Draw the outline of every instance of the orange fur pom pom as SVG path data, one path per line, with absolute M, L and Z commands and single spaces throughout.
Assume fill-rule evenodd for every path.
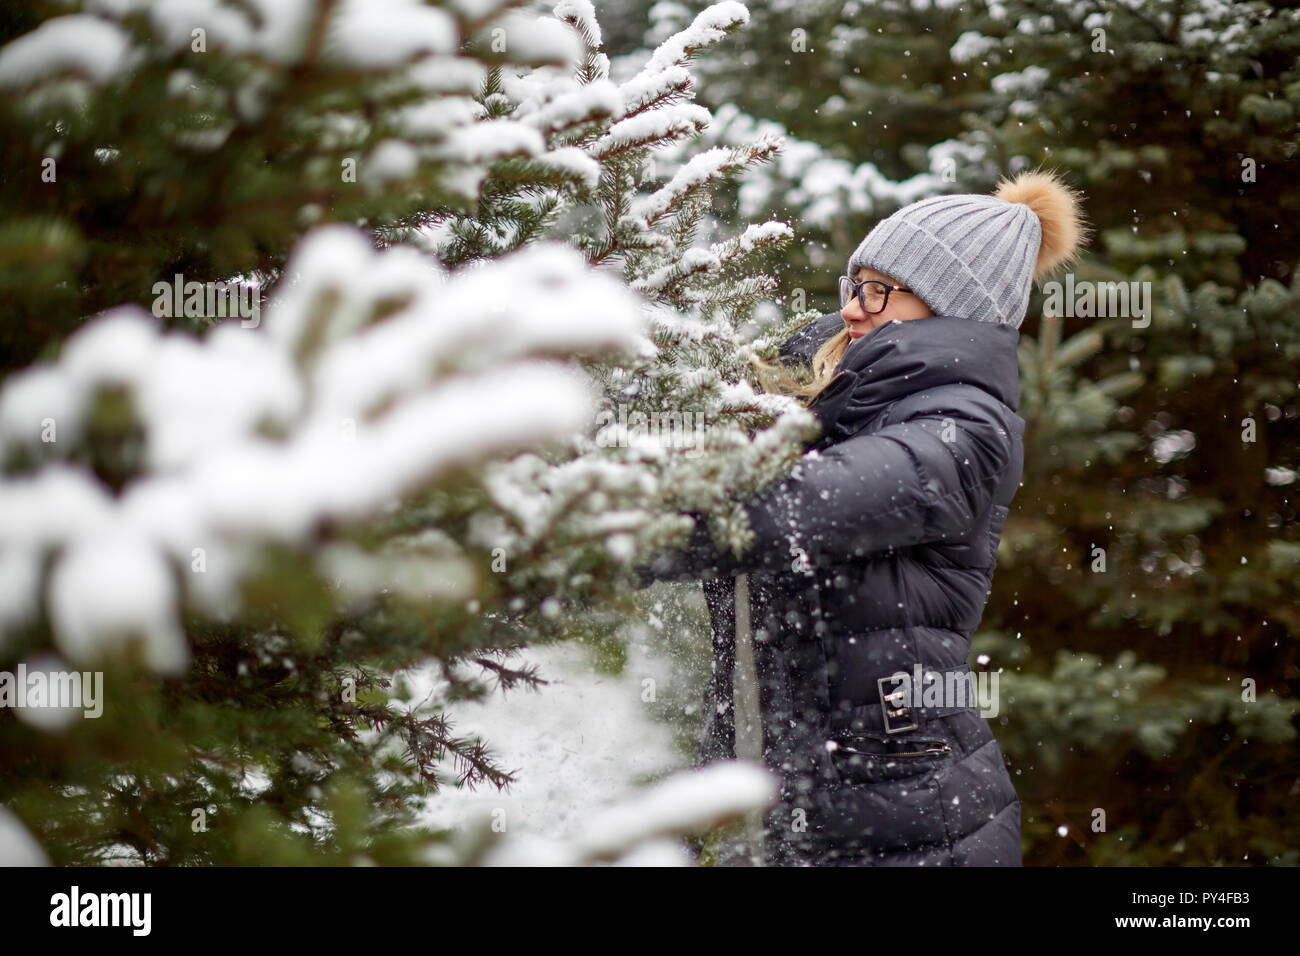
M 1023 172 L 1010 180 L 1003 178 L 993 195 L 1005 201 L 1027 205 L 1037 216 L 1041 225 L 1042 238 L 1035 268 L 1035 279 L 1038 280 L 1077 257 L 1089 233 L 1080 206 L 1081 194 L 1068 186 L 1052 172 L 1043 169 Z

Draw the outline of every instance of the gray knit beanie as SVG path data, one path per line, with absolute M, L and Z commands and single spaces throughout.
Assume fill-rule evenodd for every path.
M 864 265 L 889 276 L 918 294 L 935 315 L 955 316 L 1019 328 L 1027 311 L 1032 283 L 1076 256 L 1085 232 L 1077 194 L 1050 172 L 1038 170 L 1001 182 L 993 195 L 966 194 L 939 196 L 912 203 L 877 224 L 849 258 L 847 275 Z

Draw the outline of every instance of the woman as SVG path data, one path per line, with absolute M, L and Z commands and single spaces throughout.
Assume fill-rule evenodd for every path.
M 809 323 L 783 346 L 782 353 L 809 361 L 813 383 L 785 388 L 806 396 L 823 429 L 790 476 L 745 505 L 757 539 L 742 557 L 716 548 L 700 519 L 688 548 L 662 555 L 641 571 L 642 581 L 703 579 L 711 617 L 715 657 L 701 750 L 702 761 L 736 756 L 733 690 L 736 638 L 751 652 L 757 687 L 761 758 L 783 780 L 779 799 L 766 818 L 765 847 L 769 862 L 787 865 L 1021 865 L 1020 803 L 979 701 L 952 691 L 971 678 L 967 657 L 991 587 L 1000 536 L 1021 477 L 1023 421 L 1018 414 L 1017 344 L 1033 281 L 1074 259 L 1086 234 L 1076 193 L 1050 173 L 1038 170 L 1001 183 L 993 195 L 950 195 L 916 202 L 879 223 L 853 252 L 841 284 L 842 310 Z M 923 697 L 896 676 L 941 680 L 950 693 Z

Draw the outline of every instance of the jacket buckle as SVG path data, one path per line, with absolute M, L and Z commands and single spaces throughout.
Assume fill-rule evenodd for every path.
M 919 725 L 915 722 L 911 709 L 905 702 L 907 694 L 907 684 L 886 693 L 884 681 L 904 682 L 907 678 L 906 673 L 878 678 L 877 683 L 883 717 L 885 734 L 889 734 L 918 729 Z M 891 720 L 907 721 L 906 726 L 891 726 Z

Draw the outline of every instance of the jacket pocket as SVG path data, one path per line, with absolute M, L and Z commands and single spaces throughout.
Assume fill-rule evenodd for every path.
M 939 769 L 953 758 L 952 744 L 944 737 L 931 734 L 888 735 L 874 732 L 838 733 L 829 740 L 828 747 L 831 762 L 841 782 L 850 786 L 863 786 L 912 777 L 921 777 Z

